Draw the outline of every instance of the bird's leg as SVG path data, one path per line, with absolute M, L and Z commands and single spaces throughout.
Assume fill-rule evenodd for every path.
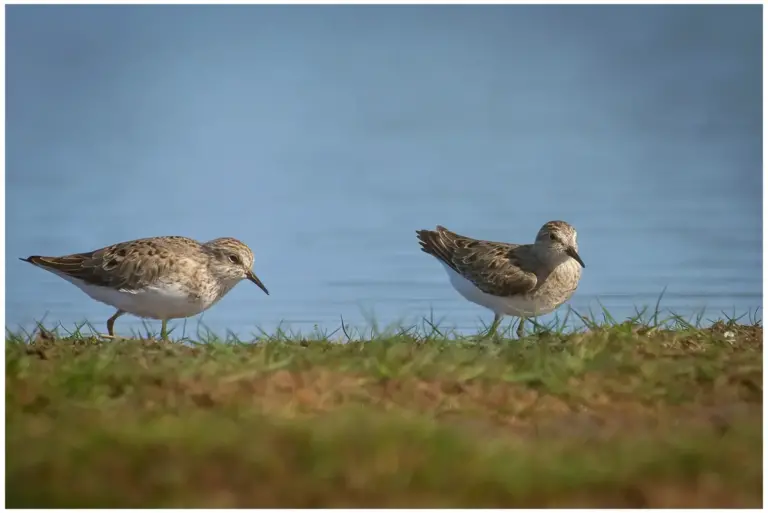
M 110 337 L 114 338 L 114 324 L 115 320 L 127 312 L 118 309 L 113 316 L 108 319 L 107 322 L 108 333 Z
M 518 327 L 517 329 L 517 333 L 518 339 L 522 338 L 524 335 L 524 330 L 525 318 L 520 316 L 519 321 Z
M 167 327 L 167 320 L 163 318 L 162 322 L 161 331 L 161 339 L 164 340 L 168 340 Z
M 496 331 L 503 317 L 501 314 L 495 313 L 494 320 L 486 335 L 486 337 L 491 337 L 496 335 Z

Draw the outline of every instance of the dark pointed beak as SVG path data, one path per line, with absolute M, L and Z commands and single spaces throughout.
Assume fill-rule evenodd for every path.
M 580 264 L 582 268 L 586 268 L 584 263 L 574 248 L 570 247 L 566 250 L 567 254 L 574 259 Z
M 254 274 L 252 270 L 248 270 L 247 273 L 247 279 L 254 283 L 259 287 L 268 295 L 269 295 L 269 293 L 267 289 L 258 277 Z

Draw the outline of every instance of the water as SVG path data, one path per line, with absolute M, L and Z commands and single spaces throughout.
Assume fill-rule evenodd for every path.
M 371 315 L 381 324 L 413 322 L 431 313 L 447 327 L 474 331 L 493 314 L 464 300 L 451 288 L 438 261 L 420 252 L 414 231 L 440 224 L 471 237 L 530 243 L 545 220 L 564 219 L 575 225 L 586 270 L 571 305 L 578 310 L 599 308 L 598 299 L 619 319 L 633 314 L 635 306 L 653 305 L 666 287 L 661 306 L 688 317 L 702 311 L 708 319 L 762 307 L 761 6 L 455 6 L 451 7 L 153 6 L 8 6 L 6 46 L 6 326 L 30 328 L 36 319 L 69 327 L 87 318 L 101 330 L 113 309 L 93 301 L 64 280 L 16 259 L 31 254 L 56 255 L 94 249 L 115 242 L 153 235 L 180 234 L 203 240 L 233 235 L 256 249 L 255 270 L 272 295 L 244 281 L 200 319 L 215 332 L 251 335 L 256 328 L 336 329 L 341 321 L 362 326 Z M 143 321 L 126 315 L 115 324 L 121 334 L 140 328 Z M 199 317 L 187 321 L 187 331 L 197 329 Z

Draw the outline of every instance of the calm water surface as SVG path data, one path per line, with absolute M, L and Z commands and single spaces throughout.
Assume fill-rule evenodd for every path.
M 419 250 L 414 230 L 440 224 L 471 237 L 530 243 L 545 220 L 566 219 L 578 229 L 580 252 L 587 265 L 571 306 L 581 311 L 603 304 L 618 318 L 632 315 L 636 306 L 653 305 L 666 287 L 661 306 L 687 316 L 703 311 L 706 318 L 758 310 L 762 306 L 761 6 L 487 7 L 194 7 L 10 6 L 7 11 L 6 326 L 30 328 L 38 318 L 70 328 L 86 318 L 102 330 L 113 309 L 91 300 L 68 282 L 16 259 L 33 254 L 54 255 L 91 250 L 115 242 L 147 236 L 175 234 L 206 240 L 221 236 L 236 236 L 256 250 L 255 270 L 272 295 L 244 281 L 211 310 L 186 322 L 188 333 L 201 321 L 216 333 L 252 334 L 256 327 L 334 330 L 341 321 L 362 326 L 371 315 L 381 324 L 413 322 L 431 314 L 445 326 L 474 331 L 493 314 L 464 300 L 451 288 L 439 263 Z M 126 315 L 115 324 L 120 334 L 141 328 L 142 320 Z

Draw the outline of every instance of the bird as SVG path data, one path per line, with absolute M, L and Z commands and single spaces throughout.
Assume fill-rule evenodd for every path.
M 250 280 L 269 295 L 268 290 L 252 270 L 254 255 L 248 246 L 235 238 L 223 237 L 202 243 L 190 238 L 179 236 L 160 236 L 122 242 L 87 252 L 55 257 L 35 255 L 20 259 L 55 274 L 72 283 L 93 299 L 117 308 L 116 313 L 106 321 L 109 336 L 114 338 L 114 322 L 125 313 L 145 318 L 162 320 L 161 339 L 168 340 L 167 320 L 190 317 L 209 309 L 243 279 Z
M 494 320 L 487 335 L 495 334 L 499 323 L 506 314 L 520 318 L 517 330 L 518 339 L 523 336 L 525 319 L 552 312 L 571 297 L 577 288 L 585 264 L 578 253 L 577 232 L 568 222 L 555 220 L 545 223 L 538 232 L 534 244 L 517 244 L 475 239 L 460 235 L 438 225 L 435 230 L 416 230 L 417 235 L 422 251 L 436 258 L 445 268 L 452 286 L 467 300 L 494 311 Z

